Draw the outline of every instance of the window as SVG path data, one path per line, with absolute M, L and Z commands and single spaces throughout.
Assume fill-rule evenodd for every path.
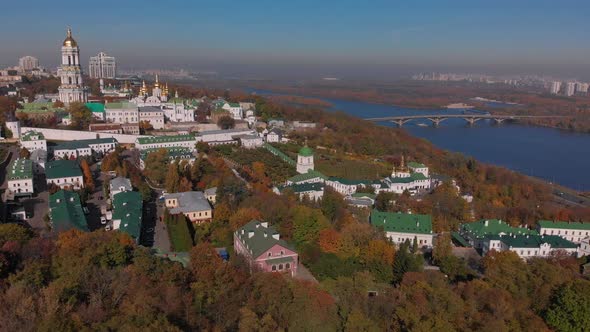
M 283 264 L 279 264 L 279 268 L 278 266 L 279 270 L 283 270 Z
M 271 257 L 272 255 L 272 253 L 270 252 L 268 252 L 268 257 Z
M 281 257 L 283 254 L 284 256 L 284 252 L 282 249 L 280 252 Z
M 272 265 L 271 271 L 272 269 L 272 271 L 276 271 L 277 269 L 276 265 Z
M 290 263 L 286 263 L 285 268 L 286 269 L 290 269 Z

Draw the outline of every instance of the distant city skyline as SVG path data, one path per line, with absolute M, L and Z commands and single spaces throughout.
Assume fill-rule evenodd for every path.
M 116 57 L 119 69 L 180 68 L 254 77 L 301 75 L 386 78 L 390 75 L 408 75 L 421 71 L 479 72 L 493 74 L 519 74 L 532 73 L 584 79 L 590 77 L 590 46 L 587 42 L 587 22 L 586 17 L 590 4 L 583 1 L 510 1 L 500 0 L 489 3 L 426 0 L 407 3 L 387 1 L 373 1 L 366 3 L 347 1 L 280 3 L 266 1 L 186 3 L 178 0 L 169 0 L 164 8 L 143 5 L 144 1 L 132 0 L 123 3 L 110 0 L 102 1 L 98 10 L 88 3 L 65 0 L 58 5 L 47 1 L 33 0 L 25 3 L 5 3 L 0 18 L 0 28 L 11 33 L 0 34 L 0 45 L 7 45 L 0 53 L 0 64 L 16 65 L 19 58 L 26 55 L 36 56 L 46 68 L 55 69 L 59 63 L 58 45 L 63 39 L 67 26 L 71 26 L 80 45 L 82 64 L 87 72 L 89 58 L 103 51 Z

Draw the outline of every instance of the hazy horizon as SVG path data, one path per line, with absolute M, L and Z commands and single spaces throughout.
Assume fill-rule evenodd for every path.
M 0 43 L 5 46 L 0 53 L 0 64 L 16 66 L 19 56 L 30 55 L 38 57 L 43 67 L 53 69 L 58 65 L 60 48 L 67 26 L 72 26 L 74 37 L 80 45 L 84 67 L 89 57 L 103 51 L 116 57 L 120 69 L 179 68 L 196 71 L 214 71 L 227 76 L 237 75 L 254 78 L 297 77 L 302 76 L 356 78 L 385 78 L 429 71 L 493 74 L 537 74 L 586 79 L 590 78 L 590 48 L 586 38 L 588 24 L 585 15 L 590 4 L 580 1 L 520 1 L 516 3 L 502 0 L 487 4 L 459 1 L 440 2 L 433 0 L 408 3 L 394 3 L 390 1 L 374 1 L 369 4 L 325 1 L 319 4 L 310 1 L 282 4 L 265 1 L 234 3 L 223 1 L 212 3 L 186 3 L 176 0 L 161 3 L 163 7 L 142 5 L 144 1 L 132 0 L 124 2 L 102 1 L 99 8 L 84 3 L 67 1 L 58 4 L 35 0 L 25 3 L 6 3 L 0 18 L 2 30 L 11 32 L 0 35 Z

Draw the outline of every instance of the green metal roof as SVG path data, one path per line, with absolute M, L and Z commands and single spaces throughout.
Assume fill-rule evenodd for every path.
M 552 248 L 560 249 L 577 248 L 577 245 L 556 235 L 517 235 L 509 236 L 511 235 L 498 236 L 493 235 L 486 237 L 489 239 L 495 239 L 499 240 L 505 244 L 509 247 L 514 248 L 538 248 L 541 244 L 546 243 L 550 244 Z
M 127 233 L 135 239 L 139 239 L 141 229 L 142 219 L 143 203 L 141 195 L 139 192 L 131 191 L 126 191 L 115 194 L 113 198 L 113 220 L 121 220 L 120 226 L 119 230 Z
M 36 140 L 44 140 L 45 138 L 43 134 L 43 133 L 35 131 L 28 131 L 21 135 L 21 141 L 32 141 L 33 139 Z
M 590 222 L 588 223 L 574 222 L 556 221 L 544 220 L 540 220 L 539 222 L 538 220 L 538 225 L 543 228 L 567 229 L 578 230 L 590 230 Z
M 9 164 L 7 171 L 8 180 L 16 180 L 33 179 L 33 170 L 32 161 L 28 159 L 16 159 Z
M 460 232 L 464 235 L 468 235 L 475 238 L 482 237 L 489 235 L 514 234 L 512 235 L 520 234 L 527 235 L 525 234 L 533 235 L 537 235 L 539 232 L 523 227 L 513 227 L 505 223 L 504 221 L 496 219 L 483 219 L 478 221 L 470 223 L 465 223 L 460 225 Z
M 77 161 L 69 160 L 55 160 L 47 163 L 45 171 L 47 179 L 66 178 L 82 176 L 82 172 Z
M 320 182 L 317 182 L 313 183 L 308 183 L 296 184 L 284 186 L 279 187 L 279 190 L 282 192 L 286 190 L 290 190 L 297 194 L 300 193 L 312 191 L 320 191 L 324 189 L 324 184 Z
M 240 104 L 238 103 L 228 103 L 230 107 L 240 107 Z
M 162 148 L 153 148 L 142 150 L 140 152 L 140 159 L 145 160 L 150 153 L 156 152 L 162 149 L 164 149 L 167 151 L 169 159 L 175 159 L 179 158 L 184 159 L 190 159 L 194 156 L 190 149 L 182 147 L 166 147 Z
M 255 259 L 271 248 L 275 245 L 279 245 L 288 249 L 295 250 L 282 239 L 277 240 L 271 235 L 279 233 L 272 226 L 264 227 L 262 226 L 260 221 L 253 220 L 248 223 L 236 231 L 235 234 L 241 241 L 245 245 L 247 250 L 251 253 L 253 258 Z M 249 232 L 253 232 L 253 236 L 249 237 Z
M 85 106 L 90 109 L 92 113 L 104 113 L 105 111 L 105 105 L 101 103 L 86 103 Z
M 160 136 L 141 137 L 137 138 L 138 143 L 141 144 L 153 144 L 164 143 L 175 142 L 194 141 L 196 142 L 195 136 L 194 136 L 190 134 L 187 134 L 183 135 Z
M 461 246 L 464 247 L 471 247 L 471 246 L 459 233 L 455 232 L 451 232 L 452 240 L 453 240 Z
M 327 177 L 318 171 L 312 170 L 308 170 L 308 172 L 303 174 L 299 174 L 292 177 L 287 180 L 288 182 L 297 183 L 307 181 L 312 179 L 319 178 L 323 180 L 327 180 Z
M 370 186 L 374 182 L 371 180 L 359 180 L 349 179 L 337 177 L 329 177 L 330 182 L 331 181 L 338 182 L 345 185 L 357 185 Z
M 136 104 L 128 102 L 114 102 L 110 103 L 106 103 L 104 106 L 105 109 L 138 109 L 138 107 Z
M 313 156 L 313 150 L 310 148 L 306 146 L 305 146 L 300 149 L 298 154 L 302 156 L 307 156 L 305 157 L 312 156 Z
M 370 217 L 371 224 L 376 227 L 383 227 L 384 231 L 389 232 L 411 233 L 426 234 L 432 234 L 432 221 L 430 215 L 413 214 L 382 212 L 377 210 L 373 210 Z
M 423 180 L 427 180 L 428 178 L 421 173 L 415 173 L 410 173 L 412 174 L 408 177 L 390 177 L 389 180 L 393 183 L 409 183 L 414 181 Z
M 421 163 L 415 162 L 411 161 L 413 162 L 408 162 L 408 167 L 415 168 L 426 168 L 426 165 L 425 165 Z
M 53 230 L 59 232 L 68 230 L 74 228 L 84 231 L 89 231 L 86 219 L 81 204 L 79 195 L 76 192 L 61 190 L 49 196 L 49 204 L 51 221 Z

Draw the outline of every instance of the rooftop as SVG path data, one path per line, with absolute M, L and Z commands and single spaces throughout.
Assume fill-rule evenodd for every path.
M 550 244 L 552 248 L 557 249 L 568 249 L 577 248 L 577 245 L 556 235 L 524 235 L 509 235 L 497 236 L 491 235 L 487 238 L 494 238 L 499 240 L 511 248 L 537 248 L 545 243 Z
M 43 134 L 43 133 L 35 131 L 28 131 L 21 135 L 21 141 L 27 141 L 40 140 L 44 140 L 45 138 Z
M 279 233 L 271 226 L 267 223 L 255 220 L 253 220 L 248 223 L 236 231 L 235 234 L 251 254 L 254 259 L 255 259 L 274 246 L 279 245 L 288 249 L 295 250 L 284 241 L 280 239 Z
M 306 146 L 305 146 L 300 149 L 298 154 L 302 156 L 313 156 L 313 150 L 310 148 Z
M 324 183 L 320 182 L 317 182 L 313 183 L 305 183 L 288 185 L 279 187 L 279 190 L 282 192 L 288 190 L 290 190 L 297 194 L 312 191 L 320 191 L 324 190 Z
M 100 144 L 119 143 L 115 138 L 99 138 L 97 139 L 77 140 L 59 143 L 53 149 L 54 151 L 63 150 L 71 150 L 87 148 L 91 145 Z
M 407 166 L 413 168 L 426 168 L 426 165 L 416 162 L 412 161 L 407 163 Z
M 110 182 L 110 187 L 112 191 L 113 187 L 117 189 L 123 187 L 125 191 L 132 191 L 133 189 L 131 183 L 131 181 L 127 178 L 119 176 L 120 177 L 113 178 Z
M 200 211 L 206 211 L 211 210 L 211 207 L 203 192 L 199 191 L 189 191 L 191 192 L 173 193 L 165 194 L 164 196 L 166 200 L 176 198 L 178 201 L 178 207 L 171 208 L 169 213 L 174 214 L 191 212 Z
M 81 204 L 79 195 L 74 192 L 61 190 L 49 196 L 49 205 L 53 231 L 57 232 L 66 231 L 73 228 L 83 231 L 89 231 L 87 223 Z
M 161 113 L 165 112 L 160 108 L 155 106 L 147 106 L 143 107 L 139 107 L 139 112 L 144 113 L 154 113 L 158 112 Z
M 413 214 L 382 212 L 375 209 L 371 212 L 370 221 L 373 226 L 379 227 L 383 227 L 384 231 L 389 232 L 411 233 L 426 234 L 432 234 L 432 221 L 430 215 Z
M 141 230 L 143 203 L 141 195 L 139 192 L 131 191 L 126 191 L 115 194 L 113 198 L 113 220 L 121 220 L 119 230 L 127 233 L 135 239 L 139 238 Z
M 183 135 L 178 135 L 162 136 L 158 136 L 140 137 L 136 139 L 139 144 L 153 144 L 166 143 L 177 142 L 196 141 L 195 136 L 188 134 Z
M 9 164 L 7 172 L 8 180 L 16 180 L 33 179 L 33 172 L 32 161 L 28 159 L 16 159 Z
M 145 160 L 150 153 L 156 152 L 162 149 L 164 149 L 167 151 L 169 159 L 175 159 L 179 158 L 184 159 L 195 157 L 193 153 L 190 149 L 182 147 L 165 147 L 161 148 L 151 148 L 140 151 L 140 159 Z
M 543 228 L 567 229 L 580 230 L 590 230 L 590 223 L 572 222 L 560 221 L 540 220 L 538 223 L 539 226 Z
M 105 111 L 105 105 L 101 103 L 86 103 L 85 106 L 90 109 L 91 112 L 94 113 L 104 113 Z
M 505 234 L 510 235 L 525 234 L 536 235 L 539 233 L 537 231 L 529 229 L 525 227 L 513 227 L 505 223 L 504 221 L 496 219 L 483 219 L 478 221 L 470 223 L 465 223 L 460 225 L 460 233 L 463 235 L 469 235 L 473 237 L 481 237 L 489 235 L 503 235 Z
M 312 170 L 308 170 L 308 172 L 303 174 L 298 174 L 288 179 L 287 181 L 295 183 L 297 183 L 317 178 L 320 178 L 326 181 L 327 177 L 318 171 Z
M 55 160 L 47 163 L 45 171 L 47 179 L 66 178 L 77 177 L 82 176 L 82 172 L 77 161 L 69 160 Z
M 109 103 L 106 103 L 104 106 L 105 109 L 126 109 L 131 110 L 129 109 L 137 110 L 138 108 L 138 106 L 136 104 L 128 102 L 113 102 Z

